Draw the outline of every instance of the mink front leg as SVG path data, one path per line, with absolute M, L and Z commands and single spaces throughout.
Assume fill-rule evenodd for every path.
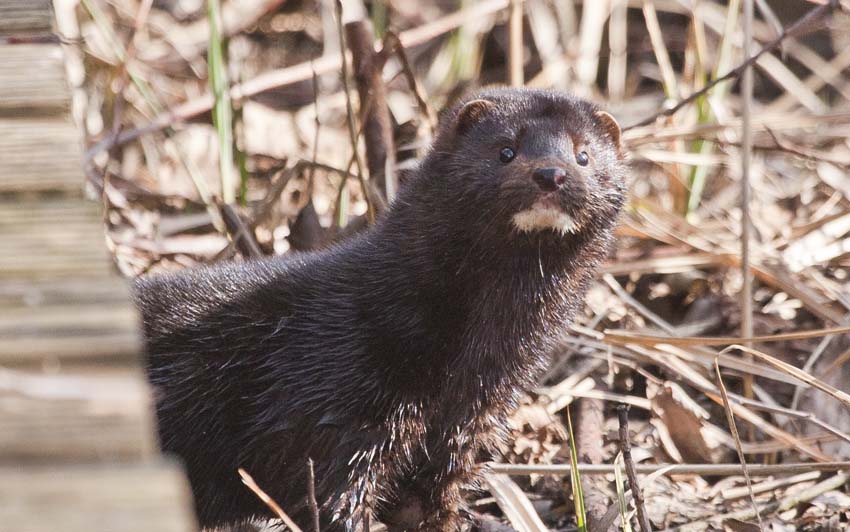
M 418 530 L 430 532 L 454 532 L 460 530 L 465 521 L 462 512 L 464 505 L 462 493 L 465 488 L 476 488 L 481 468 L 475 463 L 485 446 L 476 437 L 464 437 L 462 442 L 453 437 L 446 437 L 430 443 L 428 455 L 420 453 L 417 467 L 414 473 L 401 481 L 391 508 L 380 516 L 391 532 Z
M 430 481 L 439 474 L 432 470 L 424 470 L 421 475 L 435 475 L 427 479 L 423 476 L 417 477 L 415 485 L 407 485 L 399 489 L 396 495 L 398 499 L 391 511 L 385 513 L 382 517 L 390 532 L 401 532 L 414 530 L 432 532 L 452 532 L 460 530 L 463 520 L 460 513 L 462 501 L 460 494 L 463 487 L 466 483 L 466 475 L 453 475 L 453 478 L 444 478 L 436 482 Z

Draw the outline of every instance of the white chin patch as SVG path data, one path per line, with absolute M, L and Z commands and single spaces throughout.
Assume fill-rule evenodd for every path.
M 562 234 L 573 233 L 577 232 L 579 227 L 573 218 L 558 208 L 535 203 L 531 208 L 519 212 L 514 215 L 512 219 L 514 225 L 520 232 L 529 232 L 545 230 L 553 230 Z

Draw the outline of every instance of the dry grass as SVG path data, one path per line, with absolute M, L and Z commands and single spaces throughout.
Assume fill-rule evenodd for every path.
M 516 429 L 502 460 L 525 465 L 568 464 L 564 410 L 572 401 L 601 400 L 606 404 L 605 440 L 599 443 L 611 464 L 617 450 L 615 403 L 631 403 L 632 449 L 652 526 L 703 530 L 745 522 L 765 530 L 839 530 L 850 522 L 847 474 L 833 463 L 849 459 L 850 309 L 850 11 L 847 4 L 794 1 L 755 2 L 751 51 L 765 51 L 747 62 L 740 2 L 640 0 L 603 2 L 490 0 L 459 6 L 396 0 L 377 13 L 388 18 L 407 59 L 387 58 L 388 104 L 395 118 L 399 172 L 421 152 L 433 130 L 427 107 L 438 108 L 468 84 L 512 81 L 573 91 L 603 104 L 622 121 L 633 164 L 632 198 L 622 222 L 618 248 L 589 294 L 587 307 L 553 358 L 552 368 L 515 416 Z M 89 142 L 87 166 L 92 185 L 109 205 L 108 228 L 118 266 L 127 275 L 237 257 L 240 249 L 217 217 L 217 199 L 239 191 L 221 189 L 218 135 L 206 113 L 215 106 L 206 77 L 206 12 L 186 0 L 151 4 L 136 0 L 85 0 L 107 24 L 83 10 L 58 16 L 79 18 L 86 71 L 74 109 Z M 247 156 L 246 205 L 236 210 L 263 253 L 287 253 L 294 238 L 332 239 L 331 224 L 345 225 L 368 210 L 358 124 L 364 110 L 346 105 L 356 94 L 341 83 L 339 68 L 343 54 L 331 2 L 280 3 L 249 0 L 222 4 L 230 95 L 243 120 L 238 135 Z M 486 497 L 473 502 L 476 512 L 507 516 L 527 529 L 570 529 L 574 521 L 563 469 L 504 469 L 495 470 L 520 476 L 491 481 L 498 506 Z M 753 94 L 750 102 L 738 81 L 746 66 L 752 64 Z M 693 464 L 690 473 L 644 474 L 673 463 Z M 745 459 L 753 483 L 740 495 L 745 478 L 737 464 Z M 609 502 L 618 506 L 613 474 L 609 476 Z M 347 211 L 336 205 L 341 197 L 351 197 Z M 519 7 L 525 12 L 525 27 L 516 22 Z M 741 223 L 751 219 L 750 238 Z M 753 275 L 751 297 L 745 278 Z

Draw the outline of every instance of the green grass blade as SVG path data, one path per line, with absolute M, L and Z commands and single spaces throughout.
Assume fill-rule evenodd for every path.
M 230 98 L 224 54 L 224 48 L 220 25 L 221 20 L 219 0 L 208 0 L 208 16 L 210 31 L 208 54 L 209 81 L 214 98 L 213 119 L 214 125 L 218 133 L 220 156 L 219 156 L 222 193 L 222 199 L 224 203 L 231 204 L 235 203 L 236 186 L 234 175 L 233 135 L 233 114 L 232 103 Z
M 615 465 L 615 482 L 618 500 L 618 506 L 621 519 L 621 528 L 623 532 L 632 532 L 627 504 L 625 496 L 625 484 L 623 476 L 624 465 L 624 461 L 622 453 L 618 453 L 614 463 Z
M 733 61 L 733 46 L 735 34 L 737 28 L 740 9 L 740 0 L 730 0 L 727 13 L 727 17 L 722 35 L 716 62 L 711 77 L 712 81 L 730 69 Z M 690 215 L 699 206 L 709 173 L 709 168 L 702 166 L 692 167 L 688 178 L 690 187 L 686 215 Z M 708 98 L 718 102 L 724 100 L 732 85 L 732 81 L 727 81 L 719 84 L 710 91 L 708 97 L 704 96 L 698 99 L 697 104 L 698 115 L 697 123 L 701 125 L 712 123 L 715 119 L 709 104 Z M 715 149 L 714 143 L 701 140 L 692 142 L 691 152 L 703 154 L 712 154 Z
M 587 532 L 587 522 L 585 504 L 578 465 L 577 450 L 576 451 L 575 441 L 569 408 L 566 409 L 569 435 L 569 441 L 571 468 L 571 473 L 570 477 L 576 515 L 577 529 L 581 532 Z

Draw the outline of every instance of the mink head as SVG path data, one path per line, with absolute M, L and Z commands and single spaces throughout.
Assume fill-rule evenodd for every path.
M 474 93 L 464 98 L 445 114 L 431 153 L 423 164 L 430 167 L 429 176 L 438 175 L 451 182 L 444 187 L 455 195 L 454 203 L 489 226 L 502 228 L 505 240 L 537 235 L 550 241 L 567 240 L 578 234 L 610 230 L 626 197 L 624 154 L 620 142 L 620 129 L 613 117 L 590 103 L 561 92 L 529 89 L 497 88 Z

